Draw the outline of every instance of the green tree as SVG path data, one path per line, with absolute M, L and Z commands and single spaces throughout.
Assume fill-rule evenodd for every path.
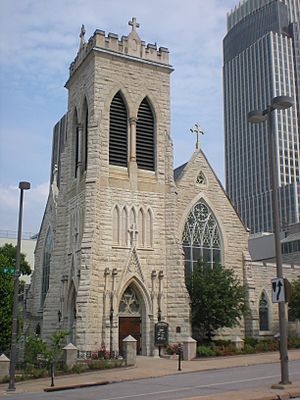
M 288 305 L 289 311 L 289 320 L 294 321 L 298 319 L 300 320 L 300 277 L 298 277 L 298 279 L 293 281 L 292 284 L 292 293 L 290 301 Z
M 239 280 L 235 273 L 232 269 L 226 269 L 219 265 L 215 265 L 213 268 L 200 262 L 191 274 L 187 279 L 187 288 L 191 299 L 192 319 L 192 323 L 193 329 L 198 329 L 202 338 L 207 338 L 211 341 L 215 331 L 220 328 L 225 327 L 231 328 L 238 325 L 239 321 L 243 316 L 247 309 L 246 304 L 246 289 L 241 285 Z
M 12 316 L 14 283 L 14 275 L 16 259 L 16 247 L 11 244 L 6 244 L 0 247 L 0 324 L 1 328 L 0 333 L 0 354 L 9 352 L 11 340 Z M 22 274 L 30 275 L 31 271 L 30 267 L 25 259 L 25 255 L 21 253 L 20 262 L 20 270 Z M 24 292 L 24 285 L 21 280 L 19 287 L 19 293 Z

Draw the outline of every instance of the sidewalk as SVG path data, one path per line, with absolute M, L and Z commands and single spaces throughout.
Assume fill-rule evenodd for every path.
M 178 365 L 177 360 L 138 356 L 137 359 L 137 365 L 133 367 L 119 368 L 108 370 L 95 371 L 78 374 L 59 376 L 55 378 L 55 388 L 60 387 L 62 390 L 65 386 L 76 387 L 80 385 L 88 385 L 106 384 L 116 382 L 170 375 L 200 371 L 262 364 L 279 362 L 279 353 L 277 352 L 259 354 L 216 358 L 208 359 L 200 359 L 182 362 L 182 371 L 177 371 Z M 291 397 L 300 397 L 300 382 L 295 382 L 283 389 L 272 389 L 268 387 L 259 390 L 251 391 L 228 392 L 220 394 L 221 395 L 193 397 L 193 400 L 201 399 L 202 400 L 235 400 L 239 399 L 246 400 L 260 400 L 287 399 Z M 16 393 L 24 393 L 43 392 L 45 388 L 50 388 L 50 378 L 39 379 L 16 383 Z M 295 360 L 300 360 L 300 350 L 293 350 L 288 352 L 290 361 Z M 9 384 L 0 384 L 0 397 L 9 396 L 6 391 Z

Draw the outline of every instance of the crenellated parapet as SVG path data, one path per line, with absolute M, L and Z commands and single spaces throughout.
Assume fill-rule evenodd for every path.
M 84 37 L 85 31 L 84 26 L 82 26 L 80 36 L 80 47 L 76 57 L 70 66 L 70 77 L 73 73 L 87 56 L 92 51 L 99 51 L 114 55 L 121 55 L 133 59 L 150 63 L 161 64 L 161 65 L 170 67 L 169 62 L 169 50 L 164 47 L 157 47 L 157 44 L 147 44 L 141 40 L 136 30 L 140 25 L 136 22 L 136 18 L 131 18 L 133 19 L 127 23 L 132 27 L 132 30 L 128 36 L 123 36 L 119 39 L 118 34 L 110 33 L 106 36 L 105 31 L 97 29 L 87 42 L 85 42 Z

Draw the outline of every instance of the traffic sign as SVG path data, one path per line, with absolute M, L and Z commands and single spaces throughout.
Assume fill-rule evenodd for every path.
M 284 280 L 283 278 L 282 278 L 275 278 L 271 280 L 272 284 L 272 302 L 275 303 L 284 302 L 285 300 Z

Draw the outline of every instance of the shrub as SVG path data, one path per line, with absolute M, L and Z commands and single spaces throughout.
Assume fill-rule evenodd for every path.
M 259 342 L 259 340 L 255 338 L 249 337 L 245 337 L 244 341 L 244 345 L 245 347 L 247 346 L 251 347 L 255 349 L 256 346 Z
M 87 365 L 85 364 L 76 364 L 71 368 L 71 372 L 74 373 L 80 374 L 81 373 L 86 371 L 87 369 Z
M 197 355 L 201 357 L 205 357 L 216 356 L 216 352 L 213 348 L 205 346 L 198 346 L 197 349 Z
M 291 349 L 296 349 L 300 348 L 300 338 L 294 337 L 289 337 L 288 340 L 288 347 Z
M 277 341 L 274 339 L 265 339 L 260 341 L 259 341 L 257 345 L 255 347 L 257 352 L 261 352 L 274 351 L 278 350 L 278 341 Z

